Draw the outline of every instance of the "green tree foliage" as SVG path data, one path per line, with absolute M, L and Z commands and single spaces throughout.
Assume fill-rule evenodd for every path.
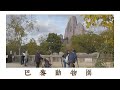
M 49 55 L 50 54 L 48 42 L 46 41 L 47 37 L 47 35 L 43 36 L 40 36 L 38 39 L 39 44 L 38 48 L 41 54 L 45 55 Z
M 99 37 L 101 37 L 99 35 L 92 33 L 87 33 L 89 34 L 85 34 L 77 36 L 73 36 L 71 40 L 72 42 L 72 47 L 78 51 L 79 52 L 89 53 L 87 54 L 91 53 L 98 51 L 97 50 L 98 45 L 99 47 L 100 42 L 101 42 Z
M 110 15 L 84 15 L 84 20 L 86 21 L 87 27 L 88 28 L 91 26 L 97 26 L 97 25 L 105 27 L 109 30 L 114 30 L 114 16 L 109 14 Z
M 30 39 L 30 42 L 26 45 L 27 47 L 28 52 L 30 55 L 34 55 L 38 49 L 38 47 L 35 40 L 34 39 Z
M 8 44 L 7 42 L 6 48 L 8 55 L 11 50 L 14 52 L 16 52 L 16 54 L 20 54 L 17 52 L 19 52 L 19 48 L 18 50 L 20 43 L 20 41 L 11 40 Z
M 22 52 L 27 51 L 27 44 L 25 44 L 21 46 L 21 55 L 22 53 Z M 29 54 L 29 53 L 28 52 L 28 54 Z
M 59 53 L 61 48 L 62 43 L 61 40 L 61 39 L 57 34 L 53 33 L 49 33 L 47 40 L 48 44 L 49 44 L 49 48 L 52 54 L 54 52 Z
M 31 28 L 32 30 L 33 26 L 31 21 L 28 22 L 27 16 L 25 15 L 7 15 L 6 18 L 7 19 L 6 24 L 6 34 L 7 38 L 6 36 L 7 45 L 7 49 L 8 53 L 11 48 L 12 51 L 17 50 L 14 52 L 19 52 L 20 54 L 19 49 L 21 52 L 21 47 L 24 47 L 22 46 L 23 42 L 23 36 L 24 38 L 27 34 L 26 33 L 27 30 Z M 13 41 L 15 45 L 13 47 L 11 43 L 13 43 Z
M 17 15 L 10 15 L 6 17 L 8 18 L 7 19 L 6 30 L 7 28 L 6 32 L 7 38 L 6 37 L 7 41 L 7 48 L 8 50 L 7 51 L 11 50 L 10 49 L 15 52 L 17 52 L 15 53 L 19 52 L 20 46 L 21 48 L 22 40 L 22 36 L 23 38 L 26 34 L 25 33 L 25 29 L 23 25 L 22 25 L 24 22 L 25 17 L 26 19 L 25 15 L 15 16 Z
M 110 15 L 84 15 L 84 19 L 86 22 L 87 26 L 86 27 L 88 28 L 92 26 L 95 26 L 93 27 L 98 26 L 102 26 L 108 29 L 106 30 L 108 31 L 104 31 L 100 34 L 102 41 L 102 42 L 100 46 L 100 48 L 98 48 L 98 51 L 104 53 L 112 53 L 113 55 L 114 51 L 114 16 L 109 14 Z
M 91 53 L 96 52 L 104 53 L 109 54 L 113 54 L 114 52 L 114 38 L 112 30 L 109 30 L 105 31 L 98 35 L 93 33 L 90 33 L 77 36 L 73 36 L 71 40 L 72 44 L 73 49 L 74 48 L 79 52 Z
M 39 49 L 41 53 L 41 54 L 45 55 L 49 55 L 50 54 L 49 47 L 49 43 L 46 41 L 45 41 L 41 43 L 39 47 Z
M 39 44 L 40 44 L 46 41 L 47 37 L 47 35 L 45 36 L 40 36 L 38 39 Z
M 99 47 L 99 52 L 101 52 L 113 54 L 114 52 L 114 35 L 112 34 L 114 34 L 113 30 L 108 30 L 103 32 L 100 34 L 102 41 L 100 49 Z
M 66 52 L 67 48 L 66 49 L 66 44 L 63 43 L 61 46 L 61 50 L 59 51 L 63 52 Z
M 7 38 L 8 37 L 7 39 L 12 39 L 19 40 L 23 40 L 21 38 L 25 36 L 25 29 L 23 25 L 21 24 L 23 24 L 26 17 L 24 16 L 26 15 L 15 16 L 17 15 L 9 15 L 11 16 L 7 16 L 7 29 L 6 27 L 7 31 L 7 36 L 8 34 Z

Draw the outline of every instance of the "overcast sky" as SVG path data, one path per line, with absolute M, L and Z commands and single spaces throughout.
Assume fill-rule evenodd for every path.
M 38 30 L 33 30 L 32 32 L 28 33 L 28 36 L 27 37 L 29 42 L 29 39 L 34 38 L 36 40 L 38 40 L 38 37 L 46 35 L 49 33 L 55 33 L 64 35 L 66 26 L 67 26 L 68 21 L 71 16 L 74 16 L 72 15 L 32 15 L 33 20 L 37 21 L 35 23 L 35 27 L 39 28 L 39 32 Z M 83 16 L 77 15 L 73 15 L 76 16 L 77 20 L 78 23 L 79 21 L 82 25 L 84 21 Z
M 33 23 L 35 20 L 34 26 L 35 24 L 35 27 L 39 29 L 39 31 L 35 29 L 36 30 L 32 30 L 32 32 L 29 32 L 27 36 L 27 42 L 25 43 L 29 42 L 30 39 L 33 38 L 37 41 L 40 36 L 43 36 L 48 34 L 49 33 L 55 33 L 64 35 L 65 31 L 65 29 L 69 20 L 70 17 L 72 16 L 76 16 L 77 20 L 77 23 L 79 23 L 79 22 L 84 25 L 85 28 L 85 24 L 84 17 L 79 15 L 28 15 L 28 20 L 33 20 Z M 93 30 L 97 31 L 101 30 L 100 31 L 104 29 L 102 27 L 98 27 L 98 28 L 91 28 L 91 30 L 94 29 Z

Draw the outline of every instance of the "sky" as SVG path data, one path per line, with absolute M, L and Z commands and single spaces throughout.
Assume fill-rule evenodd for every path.
M 27 15 L 28 19 L 28 21 L 32 21 L 33 22 L 36 29 L 35 29 L 30 32 L 26 32 L 27 34 L 27 38 L 26 40 L 25 39 L 26 37 L 24 38 L 23 39 L 24 42 L 24 39 L 26 44 L 27 43 L 28 43 L 30 39 L 34 38 L 36 41 L 38 45 L 38 38 L 42 36 L 44 37 L 45 36 L 49 34 L 50 33 L 57 33 L 58 35 L 62 34 L 64 38 L 64 36 L 66 27 L 67 27 L 67 23 L 68 23 L 70 17 L 72 16 L 76 16 L 77 20 L 77 24 L 78 23 L 80 22 L 84 27 L 86 29 L 85 25 L 86 26 L 84 19 L 84 16 L 78 15 L 73 15 L 75 14 L 71 15 L 40 15 L 36 14 L 38 15 Z M 94 27 L 90 28 L 90 29 L 96 32 L 103 30 L 103 27 L 99 27 L 95 28 Z M 7 19 L 7 22 L 9 22 L 9 19 Z
M 33 15 L 29 18 L 31 20 L 32 17 L 34 22 L 35 21 L 35 23 L 34 23 L 36 28 L 39 28 L 39 30 L 36 30 L 36 29 L 29 33 L 28 33 L 27 37 L 29 42 L 29 39 L 34 38 L 37 42 L 38 38 L 38 37 L 47 35 L 49 33 L 57 33 L 59 35 L 60 34 L 64 35 L 65 31 L 66 26 L 67 28 L 67 24 L 68 22 L 70 17 L 73 16 L 73 15 Z M 76 16 L 78 24 L 80 22 L 82 25 L 84 22 L 83 16 L 78 15 L 74 15 L 74 16 Z

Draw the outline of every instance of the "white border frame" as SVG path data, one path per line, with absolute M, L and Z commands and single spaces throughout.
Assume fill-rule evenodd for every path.
M 0 44 L 0 76 L 1 80 L 2 78 L 7 79 L 119 79 L 120 77 L 120 44 L 119 40 L 120 32 L 120 12 L 118 11 L 0 11 L 0 39 L 1 37 Z M 77 69 L 77 74 L 76 76 L 72 76 L 70 73 L 72 69 L 70 68 L 48 68 L 50 69 L 45 68 L 45 69 L 47 73 L 45 76 L 40 76 L 39 74 L 41 69 L 44 69 L 42 68 L 37 69 L 35 68 L 6 68 L 6 14 L 38 14 L 45 15 L 47 14 L 52 15 L 75 14 L 75 15 L 78 14 L 113 14 L 114 16 L 114 68 L 75 68 L 76 71 Z M 62 73 L 61 76 L 55 76 L 55 70 L 58 70 L 56 69 L 60 69 Z M 86 76 L 86 69 L 91 69 L 92 71 L 92 75 L 90 76 Z M 31 76 L 25 76 L 25 70 L 30 70 L 31 74 Z

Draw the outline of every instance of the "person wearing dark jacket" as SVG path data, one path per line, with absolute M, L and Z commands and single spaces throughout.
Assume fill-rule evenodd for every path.
M 24 51 L 21 56 L 21 65 L 24 64 L 24 63 L 25 51 Z
M 39 68 L 39 66 L 41 62 L 41 61 L 43 58 L 41 56 L 39 51 L 38 50 L 35 56 L 36 68 Z
M 77 60 L 77 56 L 75 50 L 73 50 L 69 55 L 68 57 L 69 67 L 75 67 L 75 63 Z

